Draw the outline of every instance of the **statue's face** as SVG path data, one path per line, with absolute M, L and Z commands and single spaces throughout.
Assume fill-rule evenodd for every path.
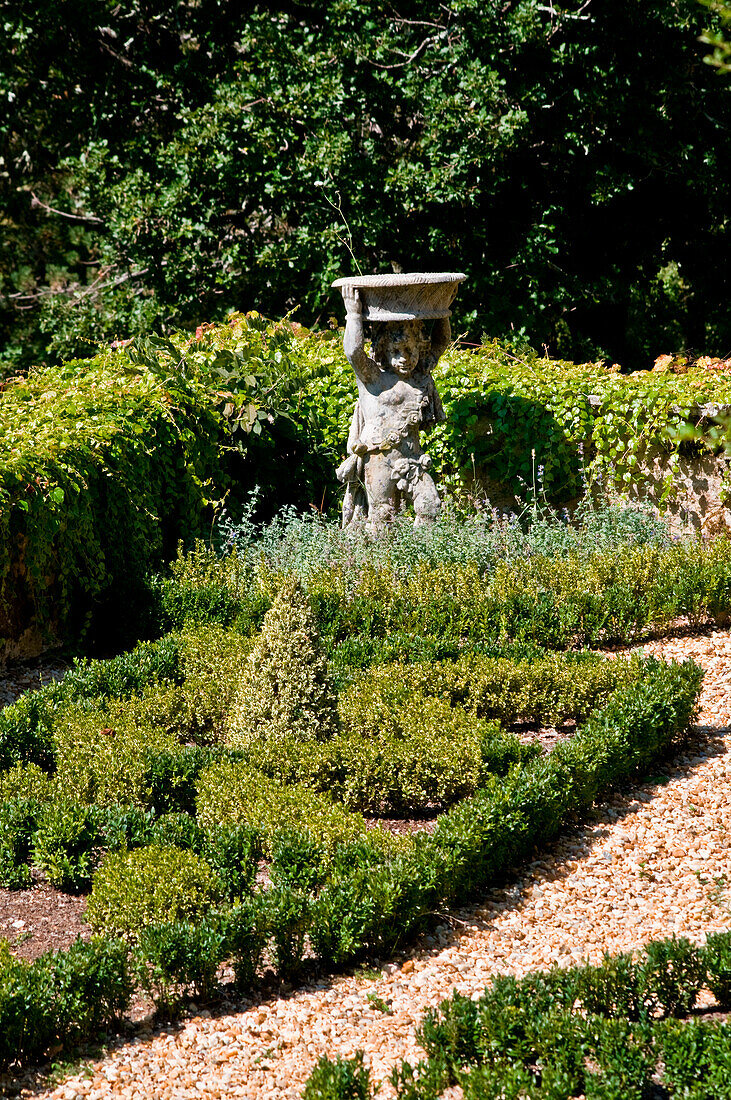
M 384 322 L 373 344 L 374 358 L 382 369 L 393 371 L 402 376 L 407 377 L 415 371 L 422 355 L 426 350 L 427 345 L 421 321 L 405 321 L 401 322 Z

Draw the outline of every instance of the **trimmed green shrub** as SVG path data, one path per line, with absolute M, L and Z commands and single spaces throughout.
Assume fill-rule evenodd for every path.
M 0 938 L 0 1066 L 4 1068 L 15 1062 L 22 1063 L 43 1053 L 56 1036 L 56 1022 L 55 993 L 50 968 L 46 965 L 31 964 L 12 955 L 7 941 Z
M 685 1016 L 694 1008 L 698 993 L 703 985 L 706 977 L 705 954 L 685 937 L 671 938 L 648 943 L 639 964 L 639 983 L 645 1002 L 653 1008 L 658 1005 L 666 1016 Z
M 155 819 L 154 813 L 141 807 L 113 804 L 97 809 L 100 834 L 100 847 L 109 852 L 142 847 L 150 842 Z
M 584 1089 L 586 1100 L 644 1100 L 655 1068 L 655 1058 L 651 1048 L 649 1032 L 638 1025 L 619 1019 L 592 1017 L 585 1024 L 586 1053 L 597 1066 L 596 1070 L 585 1073 Z
M 21 889 L 29 886 L 31 881 L 30 860 L 32 839 L 37 825 L 38 811 L 38 803 L 27 799 L 13 799 L 0 803 L 0 886 L 9 889 Z
M 196 540 L 185 553 L 179 545 L 177 557 L 171 562 L 169 574 L 157 576 L 151 581 L 152 612 L 158 632 L 184 631 L 207 624 L 233 629 L 241 635 L 249 635 L 261 628 L 264 616 L 271 606 L 271 596 L 252 581 L 249 568 L 244 565 L 236 553 L 229 553 L 222 556 L 201 540 Z
M 592 712 L 572 740 L 560 744 L 550 756 L 533 759 L 498 779 L 488 775 L 482 788 L 440 817 L 433 835 L 399 840 L 365 828 L 365 822 L 303 785 L 286 787 L 267 778 L 249 762 L 228 757 L 211 762 L 211 749 L 164 747 L 170 759 L 191 753 L 207 763 L 197 777 L 198 823 L 176 811 L 156 824 L 149 811 L 110 801 L 97 818 L 100 844 L 116 846 L 97 872 L 87 912 L 92 927 L 135 937 L 148 924 L 187 924 L 149 950 L 160 970 L 160 996 L 173 998 L 194 984 L 214 981 L 200 970 L 205 935 L 194 928 L 224 896 L 238 898 L 254 884 L 259 833 L 264 851 L 273 861 L 274 890 L 234 906 L 230 920 L 222 915 L 217 951 L 231 958 L 241 989 L 252 981 L 264 943 L 280 976 L 294 976 L 301 968 L 307 941 L 323 963 L 339 965 L 370 953 L 382 956 L 433 919 L 433 913 L 494 881 L 538 842 L 556 833 L 569 815 L 585 808 L 610 784 L 651 764 L 657 755 L 682 739 L 695 704 L 702 673 L 691 662 L 679 667 L 647 659 L 618 674 L 616 690 Z M 558 1096 L 578 1074 L 576 1026 L 554 1014 L 577 999 L 577 983 L 564 987 L 545 978 L 531 987 L 511 1042 L 541 1061 L 543 1076 Z M 133 851 L 133 845 L 155 837 L 195 847 L 201 853 L 157 844 Z M 156 751 L 154 746 L 141 760 L 135 781 L 144 803 L 144 776 Z M 126 701 L 132 718 L 150 710 L 145 694 Z M 588 668 L 603 694 L 600 668 L 594 659 L 582 658 L 573 663 Z M 610 1068 L 614 1055 L 608 1054 L 606 1077 L 629 1081 L 627 1066 Z M 563 1053 L 547 1056 L 550 1035 L 562 1033 Z M 301 744 L 302 752 L 325 750 L 344 735 L 325 743 Z M 123 704 L 119 701 L 105 711 L 75 710 L 93 720 Z M 463 709 L 472 726 L 484 720 Z M 199 979 L 176 980 L 198 968 Z M 680 984 L 685 988 L 693 976 L 688 972 Z M 169 959 L 160 944 L 170 941 Z M 545 706 L 557 706 L 555 693 Z
M 337 1055 L 333 1061 L 323 1055 L 318 1061 L 309 1078 L 302 1095 L 304 1100 L 370 1100 L 372 1093 L 370 1071 L 363 1063 L 363 1055 L 360 1053 L 350 1060 Z
M 703 672 L 690 661 L 681 666 L 647 660 L 639 681 L 615 692 L 604 707 L 594 712 L 572 740 L 561 744 L 549 755 L 511 773 L 499 783 L 493 778 L 471 798 L 463 800 L 439 818 L 433 836 L 417 838 L 407 850 L 380 867 L 325 886 L 317 899 L 311 939 L 321 958 L 338 963 L 368 951 L 383 952 L 422 925 L 426 915 L 443 905 L 472 896 L 527 854 L 537 842 L 556 835 L 570 813 L 582 810 L 621 776 L 633 774 L 682 737 L 693 713 Z
M 430 1009 L 424 1016 L 417 1032 L 418 1042 L 431 1058 L 439 1055 L 443 1059 L 451 1080 L 455 1080 L 462 1067 L 482 1061 L 482 1043 L 480 1033 L 480 1008 L 476 1001 L 455 991 L 451 999 L 443 1001 L 438 1009 Z
M 185 850 L 190 850 L 200 855 L 204 845 L 205 834 L 203 829 L 197 821 L 187 813 L 179 812 L 171 812 L 159 816 L 151 826 L 149 843 L 161 847 L 175 847 Z
M 487 651 L 508 643 L 562 649 L 613 642 L 626 642 L 665 627 L 684 614 L 697 623 L 724 613 L 731 599 L 731 540 L 723 537 L 707 542 L 629 544 L 603 549 L 600 540 L 593 536 L 581 550 L 536 552 L 494 557 L 486 565 L 474 560 L 445 562 L 435 555 L 429 560 L 381 562 L 376 554 L 365 556 L 355 569 L 346 560 L 329 562 L 326 557 L 297 569 L 326 651 L 337 656 L 336 671 L 344 679 L 344 661 L 349 655 L 357 667 L 382 660 L 393 643 L 396 657 L 440 656 L 476 646 Z M 231 581 L 230 556 L 221 559 L 217 578 L 210 562 L 206 565 L 205 583 L 236 594 L 243 611 L 256 598 L 264 607 L 282 580 L 286 567 L 259 561 L 264 551 L 251 547 L 249 563 L 239 564 L 236 581 Z M 246 596 L 237 596 L 246 575 Z M 186 581 L 194 583 L 192 566 Z
M 505 774 L 512 765 L 526 763 L 541 754 L 538 744 L 522 744 L 517 737 L 502 730 L 497 723 L 486 722 L 439 700 L 416 696 L 410 706 L 404 705 L 400 719 L 400 736 L 367 737 L 348 732 L 324 743 L 300 742 L 290 738 L 252 749 L 244 754 L 251 765 L 281 784 L 300 783 L 329 795 L 350 810 L 371 813 L 391 812 L 395 814 L 447 806 L 473 793 L 492 773 Z
M 656 1044 L 658 1053 L 663 1062 L 662 1082 L 670 1089 L 672 1097 L 682 1097 L 688 1100 L 715 1100 L 718 1094 L 713 1090 L 709 1080 L 710 1060 L 710 1045 L 716 1029 L 708 1023 L 696 1020 L 681 1021 L 669 1020 L 656 1029 Z
M 731 1100 L 731 1030 L 727 1023 L 713 1029 L 707 1045 L 709 1070 L 706 1082 L 709 1094 L 716 1100 Z
M 524 719 L 544 724 L 557 724 L 568 717 L 581 721 L 620 687 L 636 682 L 642 672 L 642 662 L 637 658 L 610 660 L 588 653 L 560 654 L 536 652 L 528 660 L 513 660 L 469 654 L 452 661 L 426 662 L 405 666 L 398 664 L 380 665 L 357 677 L 340 698 L 339 707 L 344 725 L 366 737 L 404 736 L 404 721 L 414 723 L 408 712 L 411 699 L 433 698 L 452 705 L 460 705 L 482 718 L 509 721 Z
M 685 1009 L 691 1012 L 698 976 L 697 963 L 706 952 L 674 937 L 649 944 L 636 960 L 630 955 L 606 956 L 598 967 L 584 966 L 533 973 L 519 979 L 498 975 L 476 1001 L 458 994 L 426 1013 L 416 1034 L 429 1059 L 415 1070 L 406 1062 L 391 1076 L 400 1100 L 436 1100 L 450 1083 L 460 1083 L 466 1097 L 542 1096 L 566 1100 L 580 1094 L 595 1100 L 645 1099 L 657 1080 L 662 1091 L 674 1100 L 713 1100 L 731 1097 L 731 1031 L 726 1022 L 656 1017 L 653 1004 L 661 1003 L 665 1011 L 679 1008 L 677 988 L 685 989 Z M 659 989 L 672 980 L 673 988 L 663 1001 L 648 998 L 649 980 Z M 636 1016 L 648 1006 L 649 1010 L 640 1022 L 624 1018 L 625 1006 Z M 638 989 L 644 993 L 643 1006 Z
M 225 937 L 225 953 L 233 965 L 235 987 L 240 993 L 250 987 L 254 980 L 266 940 L 266 914 L 263 900 L 260 895 L 251 899 L 247 899 L 222 911 L 221 919 Z
M 259 831 L 244 824 L 234 825 L 224 824 L 206 830 L 202 838 L 201 853 L 216 874 L 224 896 L 229 901 L 240 900 L 251 893 L 255 882 L 258 866 L 262 853 L 261 835 Z
M 282 786 L 268 779 L 246 762 L 221 761 L 203 769 L 198 780 L 197 809 L 199 821 L 208 828 L 226 824 L 234 825 L 247 824 L 262 834 L 264 853 L 271 854 L 273 837 L 284 826 L 307 830 L 330 850 L 339 844 L 365 835 L 366 827 L 362 817 L 347 812 L 324 797 L 300 785 Z
M 439 1100 L 449 1083 L 449 1075 L 438 1054 L 426 1062 L 420 1061 L 414 1068 L 406 1061 L 394 1067 L 389 1079 L 396 1093 L 397 1100 Z
M 33 838 L 33 863 L 44 873 L 51 884 L 61 889 L 78 891 L 86 889 L 90 885 L 95 863 L 94 851 L 100 840 L 99 816 L 95 808 L 69 799 L 61 799 L 40 806 L 37 828 Z
M 134 988 L 127 945 L 122 940 L 93 936 L 87 943 L 77 938 L 66 951 L 57 951 L 41 957 L 37 966 L 47 965 L 52 977 L 58 1033 L 65 1041 L 96 1036 L 102 1029 L 112 1029 L 129 1006 Z
M 272 844 L 272 859 L 270 869 L 271 882 L 275 888 L 288 887 L 311 892 L 323 882 L 326 876 L 326 852 L 322 843 L 317 841 L 306 829 L 283 828 L 275 834 Z
M 285 738 L 306 741 L 326 741 L 338 731 L 338 716 L 334 691 L 329 681 L 326 659 L 321 650 L 314 619 L 307 599 L 298 584 L 284 581 L 273 605 L 265 616 L 261 632 L 252 649 L 230 722 L 228 741 L 234 748 L 244 748 L 260 742 L 277 742 Z
M 582 1035 L 571 1013 L 575 998 L 574 975 L 570 972 L 554 970 L 546 973 L 537 972 L 519 980 L 509 976 L 497 976 L 477 1001 L 456 993 L 436 1010 L 428 1010 L 417 1033 L 420 1042 L 440 1071 L 452 1082 L 465 1080 L 463 1072 L 466 1067 L 485 1064 L 504 1069 L 513 1064 L 540 1066 L 547 1083 L 550 1078 L 555 1088 L 561 1079 L 569 1088 L 568 1096 L 579 1090 L 583 1077 Z M 475 1087 L 486 1088 L 492 1076 L 488 1074 L 484 1077 L 475 1076 Z
M 63 698 L 72 701 L 128 698 L 134 694 L 141 694 L 156 683 L 178 683 L 182 680 L 181 665 L 181 645 L 179 637 L 173 633 L 154 641 L 141 643 L 131 650 L 109 659 L 76 659 L 62 681 L 61 689 Z
M 731 1008 L 731 931 L 722 933 L 713 933 L 708 936 L 702 953 L 707 975 L 707 984 L 714 995 L 720 1007 L 726 1009 Z
M 272 888 L 262 899 L 263 915 L 273 946 L 273 961 L 276 972 L 280 979 L 287 980 L 296 977 L 301 969 L 304 954 L 306 937 L 311 925 L 312 901 L 307 894 L 295 889 L 282 889 Z
M 170 738 L 185 744 L 207 746 L 222 742 L 225 722 L 241 680 L 251 642 L 237 633 L 209 625 L 174 636 L 178 662 L 177 683 L 165 682 L 145 686 L 131 704 L 138 723 L 150 723 L 164 730 Z M 111 711 L 119 711 L 114 703 L 110 702 Z
M 647 1007 L 643 999 L 641 988 L 642 983 L 638 964 L 631 955 L 623 954 L 612 956 L 605 954 L 602 963 L 598 966 L 587 965 L 577 971 L 577 993 L 586 1012 L 591 1014 L 638 1021 Z
M 104 709 L 83 709 L 77 704 L 68 707 L 59 717 L 54 729 L 56 746 L 57 780 L 62 788 L 73 790 L 79 799 L 100 805 L 116 803 L 141 804 L 146 801 L 146 771 L 151 754 L 177 750 L 177 739 L 164 725 L 167 712 L 165 706 L 166 695 L 175 688 L 157 690 L 153 688 L 144 694 L 127 699 L 110 700 Z
M 17 799 L 34 801 L 39 803 L 51 800 L 54 796 L 55 790 L 52 780 L 47 773 L 36 764 L 15 764 L 0 776 L 0 802 Z
M 0 710 L 0 773 L 16 765 L 35 764 L 45 771 L 52 771 L 54 766 L 53 730 L 55 705 L 60 696 L 59 685 L 51 685 L 45 689 L 25 694 L 12 704 Z
M 397 813 L 453 803 L 477 790 L 492 772 L 503 775 L 513 764 L 526 763 L 539 754 L 538 746 L 524 744 L 484 718 L 554 722 L 570 716 L 583 719 L 621 686 L 632 684 L 644 673 L 639 659 L 609 661 L 591 654 L 563 656 L 542 653 L 530 661 L 514 662 L 477 656 L 411 666 L 387 665 L 358 676 L 338 700 L 345 733 L 323 744 L 299 743 L 296 737 L 282 737 L 276 745 L 253 746 L 247 754 L 250 763 L 282 783 L 302 782 L 331 794 L 351 809 L 374 812 L 386 810 Z
M 343 708 L 349 736 L 330 744 L 332 753 L 338 752 L 342 781 L 331 788 L 346 805 L 362 810 L 404 812 L 435 806 L 446 806 L 474 793 L 491 772 L 504 774 L 512 764 L 524 763 L 540 754 L 539 746 L 523 745 L 514 735 L 506 734 L 496 722 L 485 722 L 446 700 L 414 691 L 412 695 L 391 705 L 382 705 L 378 684 L 371 696 L 364 684 L 361 689 L 362 707 L 358 716 L 344 703 Z
M 192 994 L 208 1001 L 215 991 L 218 969 L 226 955 L 226 935 L 219 915 L 212 914 L 196 922 L 182 920 L 148 924 L 139 930 L 135 951 L 137 970 L 143 985 L 159 1007 L 171 1012 L 183 995 Z
M 208 624 L 182 633 L 179 638 L 183 682 L 181 687 L 182 703 L 178 732 L 182 740 L 202 745 L 211 745 L 223 742 L 230 711 L 239 692 L 248 666 L 248 660 L 253 642 L 236 630 L 225 630 L 217 624 Z
M 146 926 L 155 923 L 202 918 L 220 899 L 221 892 L 219 883 L 214 871 L 205 861 L 193 853 L 175 848 L 152 845 L 130 852 L 124 851 L 109 855 L 95 875 L 85 917 L 93 929 L 107 934 L 136 935 Z
M 0 939 L 0 1067 L 6 1068 L 13 1063 L 20 1063 L 43 1054 L 48 1046 L 59 1038 L 66 1042 L 96 1037 L 100 1030 L 114 1026 L 131 1001 L 132 987 L 127 948 L 121 941 L 93 937 L 88 943 L 77 939 L 66 952 L 49 952 L 32 963 L 13 957 L 6 941 Z
M 215 761 L 228 755 L 225 751 L 195 746 L 179 746 L 162 748 L 149 746 L 144 749 L 142 759 L 142 773 L 140 783 L 141 799 L 156 814 L 175 812 L 195 813 L 197 779 L 201 771 Z
M 537 1100 L 541 1093 L 534 1076 L 522 1065 L 504 1062 L 499 1062 L 492 1064 L 482 1065 L 473 1069 L 461 1078 L 464 1100 Z

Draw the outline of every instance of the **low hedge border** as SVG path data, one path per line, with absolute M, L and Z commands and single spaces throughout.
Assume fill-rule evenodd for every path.
M 416 1035 L 428 1058 L 414 1066 L 405 1061 L 390 1075 L 398 1100 L 437 1100 L 450 1085 L 460 1085 L 466 1100 L 569 1100 L 582 1094 L 587 1100 L 642 1100 L 660 1087 L 669 1100 L 727 1100 L 731 1095 L 731 1028 L 725 1023 L 688 1018 L 696 1007 L 698 992 L 705 986 L 714 994 L 719 1010 L 731 1009 L 731 932 L 710 935 L 705 946 L 697 947 L 683 937 L 650 942 L 641 953 L 606 956 L 601 964 L 531 973 L 521 979 L 498 975 L 476 1000 L 457 993 L 426 1014 Z M 351 1059 L 321 1057 L 304 1090 L 302 1100 L 370 1100 L 375 1094 L 361 1054 Z
M 723 535 L 712 541 L 633 546 L 611 552 L 552 554 L 535 553 L 523 559 L 498 561 L 491 572 L 482 571 L 476 563 L 417 564 L 403 571 L 371 565 L 347 575 L 341 566 L 313 569 L 301 582 L 312 608 L 325 650 L 338 666 L 373 663 L 413 656 L 447 655 L 509 643 L 564 649 L 610 643 L 624 644 L 666 628 L 683 616 L 694 626 L 710 620 L 726 621 L 731 603 L 731 539 Z M 153 587 L 151 616 L 159 633 L 214 621 L 249 634 L 258 629 L 285 578 L 261 560 L 241 561 L 234 551 L 223 557 L 200 546 L 174 562 L 171 576 L 157 579 Z
M 228 699 L 224 684 L 231 690 L 239 667 L 246 657 L 248 641 L 238 633 L 226 631 L 215 623 L 168 634 L 152 642 L 143 642 L 134 649 L 107 660 L 78 660 L 60 681 L 26 694 L 0 711 L 0 774 L 20 765 L 34 764 L 48 772 L 55 769 L 57 747 L 53 730 L 63 712 L 75 707 L 80 711 L 104 711 L 126 700 L 133 700 L 153 691 L 160 696 L 160 713 L 156 717 L 178 726 L 186 722 L 196 727 L 195 734 L 207 745 L 214 740 L 208 727 L 218 719 Z M 185 683 L 190 691 L 186 706 L 181 706 L 180 688 Z
M 194 924 L 182 923 L 175 933 L 163 930 L 150 950 L 150 981 L 162 988 L 161 1003 L 169 1002 L 172 988 L 189 991 L 207 985 L 200 972 L 202 944 L 219 943 L 220 958 L 237 956 L 241 982 L 252 981 L 262 947 L 266 947 L 280 977 L 293 977 L 301 967 L 307 940 L 322 965 L 336 968 L 368 955 L 385 956 L 429 923 L 443 907 L 468 898 L 505 874 L 538 843 L 557 834 L 568 815 L 586 810 L 607 786 L 640 772 L 681 739 L 693 715 L 703 673 L 694 663 L 664 664 L 650 658 L 639 681 L 618 689 L 602 707 L 594 711 L 574 739 L 559 746 L 551 755 L 518 768 L 443 815 L 432 837 L 421 835 L 406 849 L 391 857 L 358 840 L 343 848 L 325 883 L 315 894 L 287 881 L 288 857 L 280 861 L 284 872 L 272 890 L 234 905 L 239 936 L 235 952 L 221 929 L 227 910 Z M 0 1034 L 10 1035 L 3 1052 L 4 1064 L 41 1055 L 41 1036 L 59 1032 L 58 1015 L 35 986 L 46 988 L 45 963 L 21 965 L 15 959 L 0 982 Z M 40 1019 L 32 1039 L 16 1025 L 19 985 Z M 158 945 L 166 938 L 179 945 L 169 958 Z M 89 1009 L 80 995 L 78 1009 L 80 1019 Z

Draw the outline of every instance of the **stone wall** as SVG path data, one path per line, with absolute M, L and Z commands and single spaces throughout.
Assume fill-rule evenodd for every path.
M 670 520 L 672 529 L 678 534 L 692 530 L 710 538 L 724 531 L 731 531 L 731 457 L 721 450 L 713 454 L 694 445 L 682 444 L 677 448 L 652 445 L 639 460 L 636 477 L 628 487 L 624 497 L 632 501 L 645 502 L 658 507 Z M 525 510 L 525 503 L 512 492 L 509 485 L 494 480 L 478 468 L 469 483 L 469 491 L 503 511 L 520 513 Z M 713 426 L 715 417 L 720 413 L 731 418 L 731 406 L 707 405 L 690 410 L 690 418 L 697 427 Z M 566 503 L 570 511 L 577 505 L 578 499 Z M 587 447 L 587 459 L 591 460 L 590 447 Z

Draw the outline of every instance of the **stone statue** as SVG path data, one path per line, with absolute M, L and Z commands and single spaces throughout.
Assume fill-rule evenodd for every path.
M 336 473 L 345 486 L 342 525 L 364 523 L 369 531 L 380 530 L 410 503 L 414 506 L 415 524 L 432 523 L 442 507 L 430 469 L 431 459 L 422 451 L 419 432 L 446 420 L 431 372 L 452 339 L 448 308 L 463 274 L 380 276 L 338 280 L 347 310 L 343 348 L 357 378 L 358 394 L 347 443 L 348 456 Z M 371 324 L 372 359 L 365 351 L 365 309 Z M 431 336 L 425 330 L 426 320 L 434 320 Z

